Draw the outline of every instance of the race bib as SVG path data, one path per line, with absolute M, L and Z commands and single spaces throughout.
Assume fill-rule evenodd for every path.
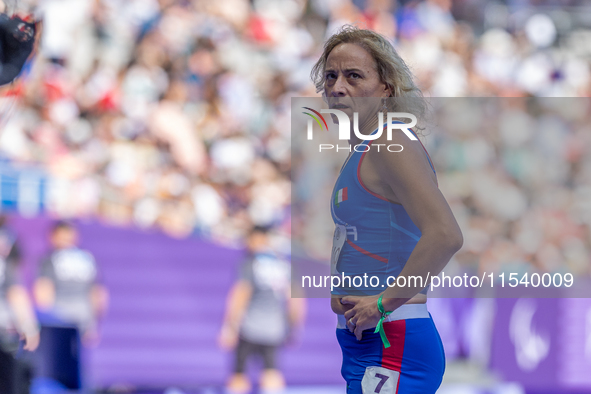
M 378 393 L 385 394 L 396 394 L 400 372 L 376 366 L 370 366 L 372 367 L 367 367 L 361 383 L 363 394 L 374 394 Z
M 339 273 L 336 268 L 340 254 L 347 237 L 346 228 L 344 225 L 336 224 L 335 231 L 333 237 L 333 241 L 331 255 L 331 275 L 338 275 Z

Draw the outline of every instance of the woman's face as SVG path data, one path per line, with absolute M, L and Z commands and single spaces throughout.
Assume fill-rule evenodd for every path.
M 356 44 L 348 43 L 343 43 L 335 47 L 328 56 L 325 68 L 325 92 L 327 97 L 385 97 L 389 96 L 389 92 L 385 84 L 381 82 L 377 70 L 377 65 L 371 54 L 362 47 Z
M 353 98 L 360 98 L 373 97 L 377 98 L 388 97 L 390 93 L 385 83 L 381 82 L 377 69 L 377 64 L 369 52 L 359 45 L 350 43 L 343 43 L 335 47 L 328 56 L 325 68 L 325 92 L 330 108 L 339 109 L 351 116 L 350 112 L 365 112 L 362 108 L 367 109 L 368 103 L 372 108 L 379 100 L 366 100 L 362 103 Z

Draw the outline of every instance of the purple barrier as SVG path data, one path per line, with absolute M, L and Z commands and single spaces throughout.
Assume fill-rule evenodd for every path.
M 111 227 L 95 222 L 77 222 L 82 246 L 94 254 L 99 264 L 103 281 L 110 291 L 111 301 L 109 311 L 102 324 L 102 339 L 99 347 L 91 351 L 88 358 L 88 373 L 93 386 L 102 387 L 125 385 L 145 388 L 175 386 L 194 387 L 223 384 L 232 366 L 232 355 L 220 350 L 217 345 L 217 336 L 221 324 L 227 292 L 237 275 L 237 269 L 244 252 L 215 245 L 195 238 L 184 240 L 173 239 L 159 232 L 148 232 L 130 228 Z M 334 334 L 336 320 L 330 309 L 327 299 L 309 300 L 307 320 L 299 342 L 281 351 L 279 362 L 290 384 L 325 384 L 342 383 L 340 372 L 341 355 Z M 32 283 L 40 259 L 48 249 L 47 235 L 52 221 L 46 218 L 27 218 L 10 217 L 10 226 L 18 233 L 23 253 L 23 271 L 26 284 Z
M 491 365 L 504 379 L 521 383 L 527 390 L 562 392 L 566 390 L 591 389 L 591 313 L 591 299 L 498 299 L 492 342 Z

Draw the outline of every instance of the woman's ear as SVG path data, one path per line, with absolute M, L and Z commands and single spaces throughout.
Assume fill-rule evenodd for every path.
M 384 92 L 387 95 L 384 97 L 394 97 L 394 95 L 390 88 L 385 83 Z

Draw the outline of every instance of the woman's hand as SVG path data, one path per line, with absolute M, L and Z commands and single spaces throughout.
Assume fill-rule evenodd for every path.
M 358 340 L 362 340 L 362 333 L 364 330 L 372 328 L 376 326 L 381 316 L 377 306 L 377 302 L 379 295 L 375 296 L 360 297 L 356 296 L 349 296 L 342 298 L 341 302 L 345 305 L 353 305 L 352 309 L 348 310 L 344 315 L 347 320 L 347 326 L 351 332 L 353 332 Z

